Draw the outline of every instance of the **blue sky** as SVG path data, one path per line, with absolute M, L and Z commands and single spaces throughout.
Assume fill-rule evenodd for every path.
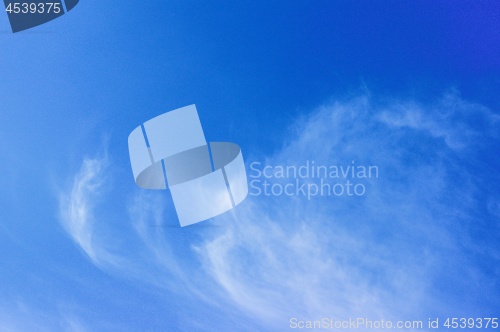
M 190 1 L 152 1 L 142 4 L 113 1 L 82 0 L 74 10 L 54 21 L 21 33 L 11 34 L 6 14 L 0 16 L 0 170 L 4 184 L 0 190 L 0 331 L 153 331 L 288 330 L 290 317 L 305 319 L 364 317 L 404 320 L 452 317 L 496 317 L 500 316 L 499 175 L 500 5 L 495 1 L 439 1 L 268 1 L 201 3 Z M 197 226 L 176 228 L 178 221 L 168 192 L 148 192 L 136 187 L 130 167 L 126 137 L 138 125 L 164 112 L 196 103 L 207 140 L 239 143 L 247 164 L 256 161 L 270 165 L 302 165 L 307 159 L 330 165 L 376 164 L 381 176 L 366 182 L 367 192 L 363 197 L 280 197 L 250 196 L 232 211 Z

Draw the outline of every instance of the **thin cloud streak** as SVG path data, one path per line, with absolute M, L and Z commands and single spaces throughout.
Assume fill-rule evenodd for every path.
M 88 159 L 84 159 L 81 168 L 74 178 L 71 188 L 68 193 L 60 195 L 60 220 L 62 225 L 71 237 L 91 260 L 95 264 L 99 266 L 117 266 L 123 264 L 120 257 L 110 252 L 103 243 L 96 243 L 95 236 L 95 225 L 96 219 L 94 215 L 94 209 L 101 194 L 101 191 L 105 181 L 105 170 L 107 166 L 107 158 Z

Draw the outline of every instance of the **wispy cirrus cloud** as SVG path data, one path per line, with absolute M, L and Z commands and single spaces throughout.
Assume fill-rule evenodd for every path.
M 434 137 L 443 139 L 450 148 L 457 149 L 474 146 L 477 141 L 485 137 L 494 137 L 498 139 L 498 135 L 500 123 L 500 115 L 496 114 L 486 107 L 479 104 L 466 101 L 460 98 L 458 91 L 452 89 L 436 102 L 430 105 L 426 105 L 422 104 L 417 101 L 400 101 L 393 103 L 380 113 L 379 118 L 381 121 L 391 126 L 399 128 L 411 128 L 417 130 L 422 130 L 427 132 Z
M 267 197 L 247 202 L 235 214 L 222 216 L 228 226 L 225 232 L 207 241 L 198 251 L 211 275 L 240 307 L 272 321 L 283 321 L 292 316 L 313 319 L 324 317 L 383 317 L 387 319 L 409 319 L 458 310 L 471 311 L 476 304 L 470 303 L 462 307 L 456 306 L 456 293 L 441 294 L 436 288 L 444 282 L 466 293 L 465 282 L 491 282 L 494 275 L 479 272 L 478 264 L 469 259 L 477 246 L 473 224 L 479 220 L 469 212 L 483 199 L 498 200 L 491 192 L 478 192 L 479 180 L 456 157 L 457 150 L 466 146 L 472 148 L 483 145 L 485 140 L 497 139 L 498 116 L 484 107 L 463 101 L 456 95 L 448 94 L 431 107 L 413 102 L 398 102 L 385 107 L 377 106 L 366 96 L 323 106 L 295 126 L 294 134 L 281 150 L 266 159 L 268 165 L 301 165 L 306 160 L 314 160 L 319 164 L 349 164 L 353 159 L 359 163 L 378 165 L 381 176 L 369 186 L 367 195 L 362 198 L 318 198 L 316 202 L 309 202 L 304 199 Z M 495 265 L 498 260 L 498 249 L 476 257 Z M 445 267 L 462 266 L 460 273 L 450 275 Z M 490 248 L 494 242 L 479 244 Z M 499 234 L 497 225 L 489 229 Z M 438 144 L 443 138 L 446 144 Z
M 103 187 L 106 181 L 107 156 L 102 158 L 88 159 L 84 160 L 80 169 L 74 177 L 69 191 L 65 192 L 60 195 L 60 217 L 61 223 L 71 237 L 91 260 L 97 265 L 102 267 L 111 265 L 114 266 L 123 264 L 120 257 L 112 253 L 105 243 L 100 241 L 98 243 L 95 238 L 96 234 L 95 228 L 96 220 L 94 209 L 102 195 Z
M 367 181 L 367 194 L 362 197 L 319 197 L 310 201 L 301 197 L 251 196 L 238 208 L 211 221 L 224 227 L 178 229 L 165 227 L 175 215 L 168 200 L 159 195 L 139 191 L 131 196 L 126 213 L 128 223 L 121 223 L 119 227 L 128 229 L 127 246 L 111 245 L 105 240 L 113 233 L 104 230 L 94 207 L 103 181 L 104 161 L 86 160 L 68 192 L 61 196 L 61 219 L 66 230 L 96 265 L 178 293 L 182 296 L 201 299 L 219 313 L 230 311 L 243 317 L 258 317 L 258 323 L 247 321 L 249 327 L 256 324 L 262 329 L 286 329 L 291 316 L 305 319 L 362 317 L 392 319 L 413 319 L 452 312 L 486 311 L 489 307 L 471 296 L 457 308 L 457 294 L 500 292 L 494 282 L 500 271 L 480 269 L 482 264 L 497 264 L 500 256 L 492 235 L 479 245 L 476 236 L 486 233 L 499 235 L 499 227 L 493 223 L 498 194 L 490 190 L 481 190 L 487 175 L 476 174 L 460 160 L 473 158 L 465 147 L 479 147 L 487 140 L 497 140 L 498 115 L 482 106 L 465 102 L 456 94 L 447 94 L 432 106 L 410 101 L 395 101 L 382 106 L 366 96 L 324 105 L 294 124 L 280 151 L 261 160 L 265 165 L 299 165 L 308 160 L 314 160 L 319 164 L 370 164 L 379 166 L 380 178 Z M 123 208 L 115 208 L 116 217 L 124 219 Z M 471 213 L 480 208 L 482 215 Z M 468 283 L 481 286 L 467 288 Z

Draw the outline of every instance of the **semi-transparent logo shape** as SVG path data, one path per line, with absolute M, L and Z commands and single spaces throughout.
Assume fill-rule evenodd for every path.
M 12 30 L 14 33 L 35 27 L 36 26 L 46 23 L 59 17 L 70 11 L 78 4 L 79 0 L 4 0 L 6 10 Z
M 128 139 L 128 144 L 132 170 L 136 184 L 145 189 L 170 189 L 175 207 L 181 226 L 187 226 L 214 217 L 231 209 L 243 201 L 248 193 L 248 187 L 245 167 L 241 151 L 238 145 L 227 142 L 213 142 L 207 143 L 195 105 L 191 105 L 159 115 L 133 130 Z

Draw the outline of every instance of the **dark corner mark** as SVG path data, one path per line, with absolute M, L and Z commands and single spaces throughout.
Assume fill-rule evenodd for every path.
M 63 15 L 74 8 L 78 4 L 79 0 L 4 0 L 5 8 L 12 30 L 14 33 L 29 29 L 43 24 L 55 19 Z

